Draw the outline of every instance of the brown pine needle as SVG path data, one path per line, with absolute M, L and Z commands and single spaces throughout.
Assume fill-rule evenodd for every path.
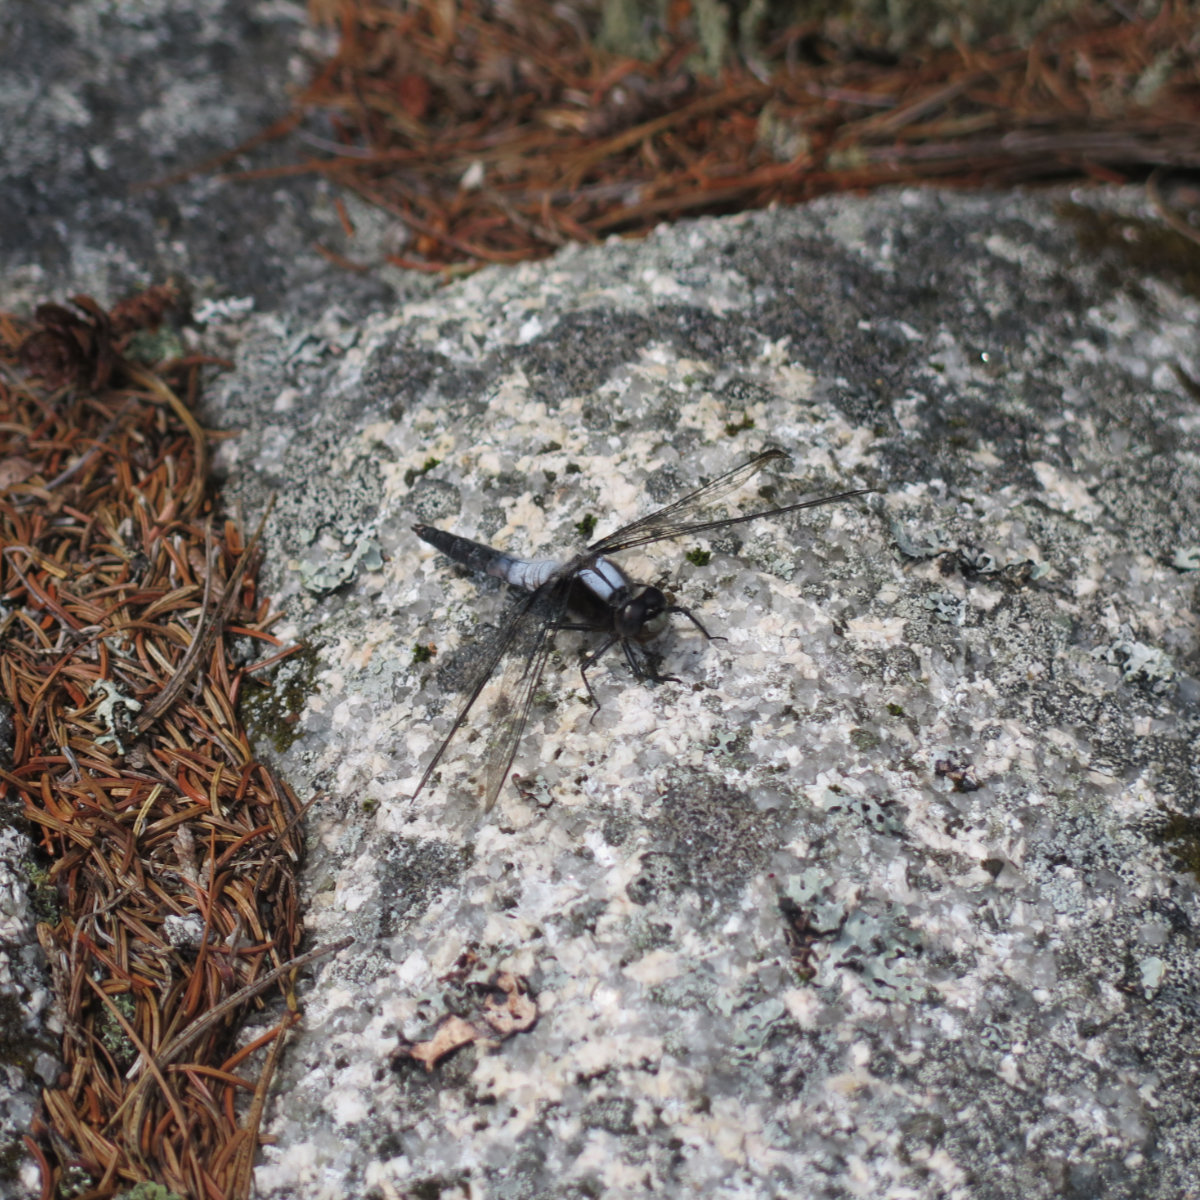
M 64 1022 L 62 1083 L 46 1091 L 33 1138 L 47 1196 L 82 1168 L 90 1177 L 88 1196 L 105 1198 L 147 1179 L 187 1196 L 247 1196 L 259 1123 L 284 1030 L 294 1018 L 293 972 L 337 946 L 301 954 L 295 875 L 301 856 L 304 805 L 253 756 L 235 702 L 245 671 L 265 672 L 292 651 L 266 631 L 272 619 L 255 592 L 254 568 L 265 515 L 249 541 L 232 520 L 215 521 L 207 482 L 208 438 L 192 413 L 199 360 L 171 364 L 171 378 L 126 361 L 124 350 L 137 329 L 160 322 L 171 303 L 170 289 L 152 289 L 106 313 L 87 297 L 39 308 L 32 325 L 0 313 L 0 586 L 7 614 L 0 644 L 0 686 L 16 727 L 11 765 L 0 773 L 0 787 L 22 803 L 47 859 L 42 899 L 55 913 L 38 927 Z M 274 989 L 284 1016 L 258 1045 L 236 1051 L 238 1024 Z M 235 662 L 233 634 L 268 642 L 275 650 L 261 663 Z
M 665 217 L 741 210 L 886 184 L 1005 185 L 1025 181 L 1144 177 L 1151 168 L 1200 166 L 1200 20 L 1194 4 L 1166 1 L 1151 20 L 1136 18 L 1110 3 L 1083 3 L 1042 29 L 1031 46 L 1001 37 L 975 46 L 917 50 L 892 63 L 841 39 L 826 41 L 816 21 L 779 31 L 764 49 L 744 52 L 732 40 L 725 46 L 719 75 L 700 71 L 687 5 L 672 31 L 659 33 L 660 57 L 653 63 L 606 52 L 590 41 L 585 19 L 551 0 L 504 6 L 484 0 L 408 0 L 399 11 L 361 0 L 338 4 L 341 46 L 298 100 L 292 118 L 306 149 L 303 160 L 230 176 L 246 180 L 319 172 L 398 218 L 411 241 L 386 260 L 418 271 L 445 271 L 546 255 L 566 240 L 594 240 L 613 230 L 643 234 Z M 327 244 L 320 252 L 356 271 L 377 265 L 356 254 L 351 226 L 343 247 Z M 324 115 L 319 133 L 303 127 L 314 113 Z

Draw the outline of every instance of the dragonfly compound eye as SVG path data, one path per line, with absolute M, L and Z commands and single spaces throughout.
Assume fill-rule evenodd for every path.
M 614 622 L 614 630 L 621 638 L 642 638 L 654 635 L 661 630 L 667 607 L 666 598 L 658 588 L 645 587 L 619 609 Z

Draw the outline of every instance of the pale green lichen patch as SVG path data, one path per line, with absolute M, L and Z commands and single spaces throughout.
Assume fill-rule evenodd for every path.
M 335 591 L 351 581 L 362 571 L 377 571 L 384 566 L 380 544 L 372 536 L 363 536 L 354 540 L 349 553 L 340 558 L 329 557 L 317 561 L 303 560 L 298 568 L 303 587 L 316 595 L 321 595 Z
M 98 680 L 90 690 L 90 694 L 103 696 L 94 711 L 94 718 L 109 731 L 96 737 L 97 744 L 112 744 L 122 756 L 125 752 L 124 739 L 133 736 L 133 716 L 143 708 L 142 703 L 123 693 L 118 685 L 108 680 Z

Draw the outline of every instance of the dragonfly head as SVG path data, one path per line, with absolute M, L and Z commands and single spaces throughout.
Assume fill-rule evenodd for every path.
M 614 629 L 618 637 L 645 641 L 660 634 L 668 620 L 668 599 L 661 590 L 652 586 L 644 586 L 635 591 L 617 610 L 614 622 Z

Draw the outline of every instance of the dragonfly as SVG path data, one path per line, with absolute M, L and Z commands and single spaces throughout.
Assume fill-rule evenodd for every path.
M 634 582 L 609 556 L 626 550 L 846 500 L 869 493 L 876 489 L 850 490 L 738 516 L 704 519 L 706 513 L 769 465 L 789 458 L 781 448 L 768 447 L 741 465 L 597 541 L 569 559 L 524 559 L 448 531 L 419 523 L 412 527 L 417 536 L 452 560 L 482 574 L 498 578 L 522 594 L 507 613 L 467 687 L 465 700 L 413 793 L 414 800 L 426 786 L 502 661 L 506 663 L 489 708 L 484 755 L 483 806 L 485 813 L 495 804 L 517 753 L 532 704 L 552 648 L 554 631 L 571 630 L 599 634 L 602 641 L 582 658 L 581 673 L 588 697 L 597 704 L 586 670 L 611 648 L 619 645 L 636 679 L 655 682 L 680 681 L 654 672 L 644 646 L 665 631 L 673 614 L 687 619 L 710 641 L 713 637 L 694 614 L 657 586 Z

